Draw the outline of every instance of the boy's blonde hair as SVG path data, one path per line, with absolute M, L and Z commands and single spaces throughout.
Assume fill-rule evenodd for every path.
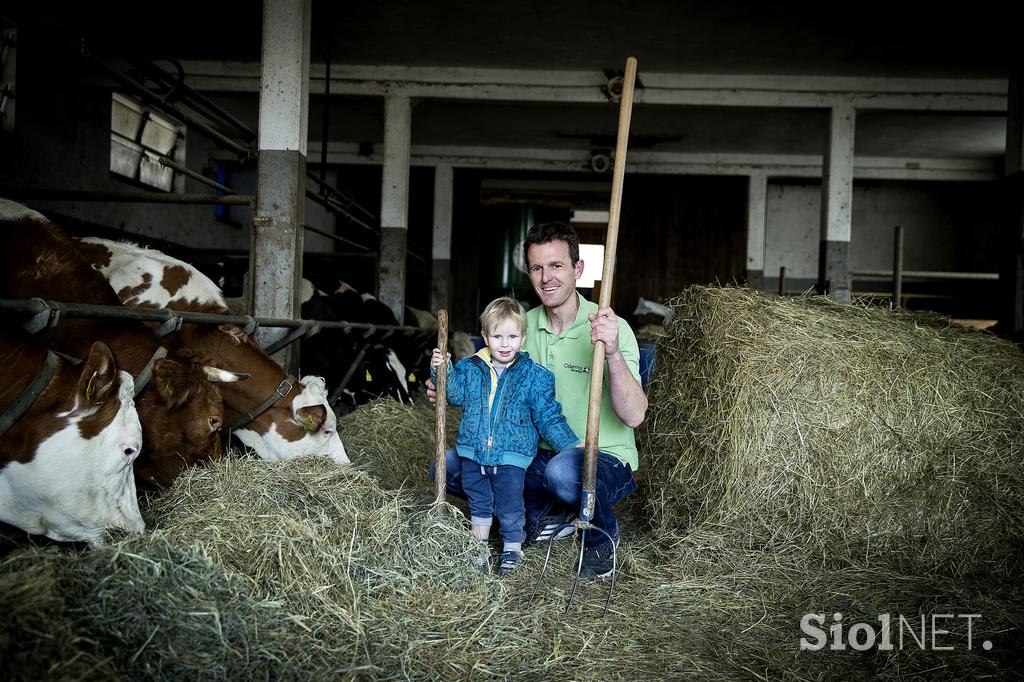
M 526 313 L 522 306 L 517 300 L 507 297 L 501 297 L 490 302 L 484 310 L 480 317 L 481 329 L 485 336 L 501 322 L 509 319 L 516 323 L 523 336 L 525 336 L 527 327 Z

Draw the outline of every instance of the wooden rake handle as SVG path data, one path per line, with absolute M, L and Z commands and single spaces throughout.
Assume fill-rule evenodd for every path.
M 637 64 L 635 57 L 629 57 L 626 62 L 620 108 L 613 172 L 612 190 L 600 293 L 599 308 L 610 306 L 613 281 L 623 183 Z M 593 517 L 596 500 L 596 482 L 601 406 L 606 347 L 603 341 L 599 341 L 594 344 L 583 467 L 580 521 L 588 525 Z
M 447 362 L 446 360 L 437 368 L 436 379 L 435 418 L 435 491 L 436 495 L 434 505 L 435 509 L 439 509 L 445 500 L 446 480 L 446 414 L 447 410 L 446 389 Z M 440 309 L 437 314 L 438 328 L 437 346 L 440 350 L 442 358 L 446 358 L 448 337 L 448 313 L 446 309 Z

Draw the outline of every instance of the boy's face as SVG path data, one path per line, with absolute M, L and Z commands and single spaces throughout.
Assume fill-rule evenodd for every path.
M 483 330 L 482 334 L 489 349 L 492 359 L 504 364 L 510 363 L 520 349 L 524 338 L 524 334 L 515 321 L 511 319 L 500 320 L 491 330 Z

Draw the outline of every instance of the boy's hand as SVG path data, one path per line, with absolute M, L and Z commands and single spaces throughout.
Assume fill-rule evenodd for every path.
M 441 354 L 440 349 L 434 348 L 432 352 L 430 367 L 434 369 L 438 368 L 441 364 L 448 361 L 451 357 L 451 353 L 446 353 L 446 357 L 442 358 Z
M 432 379 L 427 379 L 424 383 L 425 388 L 428 399 L 432 403 L 436 403 L 436 389 Z

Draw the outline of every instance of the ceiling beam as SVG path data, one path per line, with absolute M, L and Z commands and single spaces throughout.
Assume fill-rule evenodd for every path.
M 816 108 L 848 106 L 863 110 L 1006 112 L 1007 83 L 1005 79 L 922 79 L 859 77 L 825 77 L 656 73 L 641 73 L 636 92 L 636 103 L 687 106 L 718 106 Z M 530 102 L 575 103 L 608 103 L 608 75 L 599 71 L 579 71 L 331 65 L 330 93 L 339 95 Z M 204 92 L 257 92 L 259 88 L 259 65 L 254 63 L 200 61 L 184 61 L 187 84 Z M 310 93 L 324 93 L 324 64 L 313 64 L 310 70 Z
M 693 175 L 742 175 L 763 174 L 771 178 L 822 178 L 822 157 L 817 155 L 701 154 L 637 150 L 630 152 L 626 169 L 632 173 Z M 411 145 L 411 164 L 415 166 L 449 165 L 455 168 L 486 168 L 504 170 L 521 170 L 585 172 L 596 178 L 605 177 L 590 170 L 591 154 L 589 150 L 564 150 L 493 147 Z M 994 161 L 989 159 L 969 159 L 854 157 L 854 180 L 986 181 L 998 179 L 1001 175 Z M 357 143 L 329 143 L 327 151 L 327 164 L 382 164 L 381 154 L 361 155 Z M 320 158 L 319 142 L 310 141 L 310 159 Z

